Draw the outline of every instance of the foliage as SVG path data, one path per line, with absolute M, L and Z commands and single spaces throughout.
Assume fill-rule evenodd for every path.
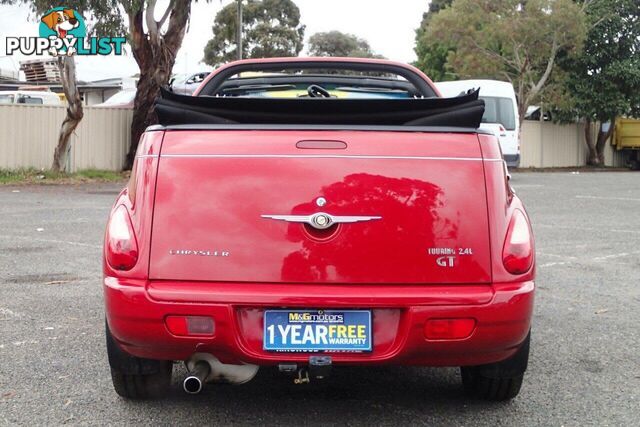
M 382 56 L 374 53 L 366 40 L 359 38 L 355 35 L 343 33 L 339 31 L 332 31 L 316 33 L 309 38 L 309 53 L 311 56 L 334 57 L 353 57 L 376 58 L 382 58 Z
M 562 82 L 565 96 L 569 98 L 568 103 L 563 110 L 571 116 L 606 122 L 620 115 L 640 116 L 640 9 L 637 0 L 592 0 L 586 9 L 589 28 L 584 49 L 578 54 L 559 61 L 559 66 L 567 74 Z
M 37 18 L 49 10 L 62 5 L 75 10 L 79 12 L 85 20 L 88 35 L 99 37 L 125 33 L 126 31 L 122 17 L 120 13 L 114 13 L 114 9 L 118 8 L 118 0 L 65 0 L 65 2 L 44 0 L 0 0 L 0 4 L 23 4 L 30 8 L 31 13 Z
M 455 75 L 446 71 L 446 63 L 449 52 L 456 50 L 453 45 L 434 40 L 426 36 L 427 30 L 433 16 L 445 8 L 450 6 L 453 0 L 430 0 L 428 10 L 423 14 L 423 18 L 419 28 L 416 31 L 416 45 L 415 50 L 417 57 L 417 61 L 413 64 L 426 73 L 429 77 L 435 81 L 443 81 L 455 79 Z
M 585 119 L 587 126 L 585 136 L 587 147 L 589 151 L 587 163 L 593 165 L 602 165 L 604 161 L 604 149 L 606 141 L 611 134 L 613 126 L 605 130 L 604 123 L 614 123 L 617 116 L 640 116 L 640 8 L 637 0 L 592 0 L 583 2 L 587 17 L 588 31 L 584 49 L 576 55 L 569 55 L 559 60 L 559 67 L 563 74 L 557 78 L 556 90 L 552 99 L 555 118 L 560 121 L 569 121 L 578 118 Z M 591 129 L 592 122 L 600 122 L 600 128 L 594 141 Z
M 580 6 L 570 0 L 529 0 L 525 2 L 518 0 L 454 0 L 451 6 L 434 15 L 422 36 L 446 46 L 455 46 L 455 50 L 449 50 L 446 65 L 459 78 L 488 78 L 511 81 L 516 91 L 521 121 L 529 105 L 540 96 L 553 70 L 559 52 L 571 53 L 580 49 L 585 35 L 584 13 Z
M 243 2 L 242 19 L 242 58 L 282 57 L 297 56 L 303 47 L 305 26 L 300 24 L 300 13 L 299 9 L 292 0 L 247 0 Z M 231 61 L 237 58 L 236 34 L 237 30 L 237 4 L 233 2 L 219 11 L 215 18 L 213 28 L 214 36 L 205 47 L 203 60 L 206 64 L 215 65 Z

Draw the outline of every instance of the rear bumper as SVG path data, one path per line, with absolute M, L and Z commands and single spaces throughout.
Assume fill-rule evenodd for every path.
M 508 167 L 517 168 L 519 167 L 520 163 L 520 154 L 514 154 L 510 155 L 506 154 L 503 157 Z
M 227 283 L 151 282 L 143 280 L 127 280 L 108 277 L 104 279 L 106 313 L 111 333 L 125 351 L 139 357 L 170 360 L 186 360 L 195 352 L 209 352 L 225 363 L 249 363 L 261 365 L 272 365 L 284 362 L 306 362 L 311 354 L 299 353 L 274 353 L 262 351 L 263 309 L 280 307 L 313 309 L 328 308 L 371 309 L 373 314 L 373 351 L 369 353 L 332 353 L 334 364 L 394 364 L 434 366 L 458 366 L 486 364 L 506 359 L 514 353 L 529 331 L 534 299 L 534 285 L 533 281 L 487 285 L 411 286 L 371 285 L 290 285 Z M 465 318 L 474 317 L 477 322 L 474 332 L 464 340 L 430 341 L 424 338 L 424 323 L 430 318 Z M 172 335 L 166 328 L 164 318 L 169 315 L 206 315 L 214 318 L 216 331 L 213 337 L 180 337 Z

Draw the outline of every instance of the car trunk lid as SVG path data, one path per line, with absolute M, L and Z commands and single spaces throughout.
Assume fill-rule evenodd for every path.
M 370 131 L 344 130 L 170 130 L 165 132 L 157 179 L 149 278 L 173 280 L 274 283 L 439 283 L 490 283 L 490 253 L 483 163 L 477 136 L 473 133 Z M 312 222 L 324 213 L 329 221 L 340 220 L 325 229 Z

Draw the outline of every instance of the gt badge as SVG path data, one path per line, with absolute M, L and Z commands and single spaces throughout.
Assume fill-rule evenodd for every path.
M 454 256 L 441 256 L 436 259 L 436 264 L 441 267 L 454 267 L 456 257 Z

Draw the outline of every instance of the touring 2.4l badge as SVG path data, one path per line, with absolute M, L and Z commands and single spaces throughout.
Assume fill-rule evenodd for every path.
M 435 262 L 439 267 L 448 268 L 454 268 L 457 264 L 457 256 L 468 256 L 473 255 L 473 249 L 468 247 L 464 248 L 460 247 L 456 248 L 444 247 L 433 247 L 427 249 L 427 253 L 435 258 Z

